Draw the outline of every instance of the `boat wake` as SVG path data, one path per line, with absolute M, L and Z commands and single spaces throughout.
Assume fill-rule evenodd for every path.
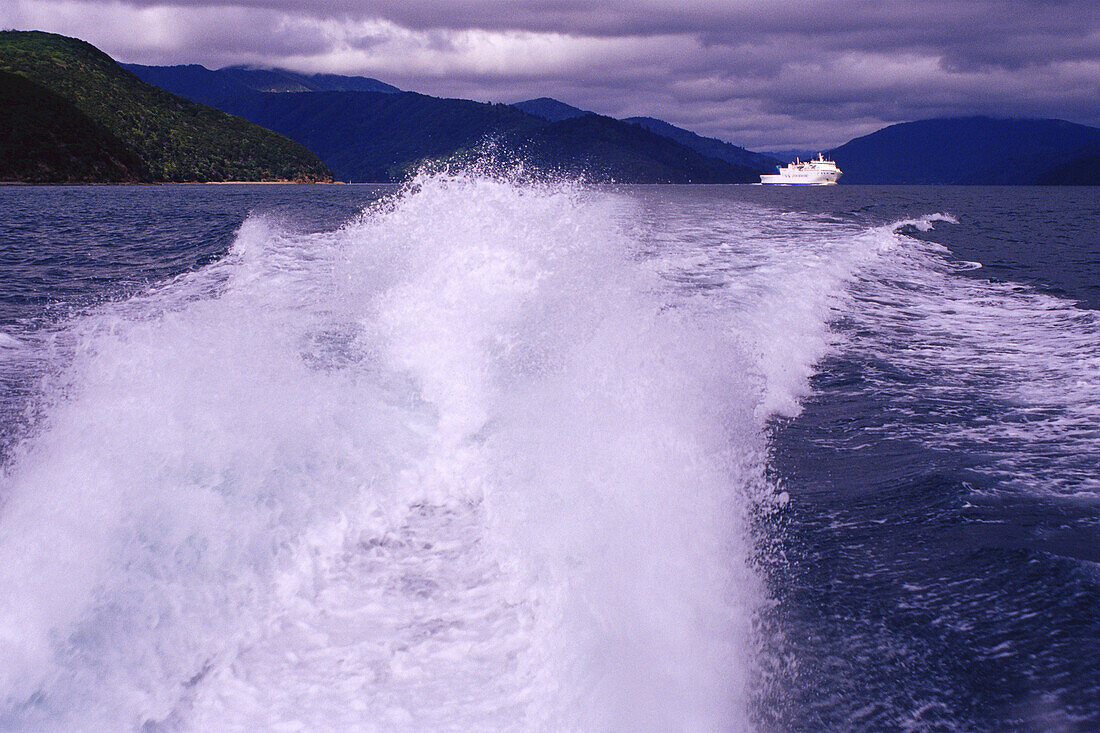
M 0 487 L 0 727 L 7 729 L 359 729 L 365 720 L 381 728 L 711 728 L 748 726 L 755 608 L 764 595 L 751 564 L 750 511 L 766 487 L 757 377 L 740 344 L 719 321 L 701 318 L 686 300 L 671 309 L 657 268 L 642 262 L 620 223 L 632 216 L 629 199 L 557 186 L 530 186 L 471 176 L 426 176 L 335 232 L 293 235 L 261 217 L 246 221 L 226 258 L 122 303 L 107 304 L 65 326 L 57 371 L 43 386 L 42 417 L 9 460 Z
M 1095 311 L 1079 308 L 1074 302 L 1015 283 L 994 282 L 957 275 L 982 265 L 954 259 L 948 250 L 935 242 L 906 237 L 907 242 L 892 255 L 870 265 L 852 291 L 854 305 L 844 347 L 866 363 L 866 390 L 889 405 L 876 432 L 896 438 L 915 440 L 929 448 L 973 457 L 974 467 L 991 478 L 1000 489 L 1042 496 L 1100 495 L 1100 480 L 1096 475 L 1100 418 L 1100 345 L 1095 337 L 1100 327 Z M 924 232 L 937 220 L 927 220 Z
M 768 435 L 774 417 L 798 415 L 819 361 L 856 342 L 844 320 L 888 333 L 923 295 L 896 280 L 906 261 L 923 277 L 953 277 L 926 251 L 902 252 L 904 227 L 928 228 L 943 215 L 871 229 L 706 199 L 705 192 L 648 194 L 462 175 L 424 175 L 337 230 L 303 235 L 257 215 L 246 220 L 226 257 L 122 302 L 107 303 L 60 325 L 28 359 L 45 375 L 23 440 L 11 448 L 0 482 L 0 723 L 4 730 L 143 729 L 151 730 L 574 729 L 589 730 L 750 729 L 760 676 L 756 619 L 768 596 L 757 563 L 764 547 L 756 518 L 784 504 L 767 477 Z M 951 333 L 922 300 L 926 334 Z M 986 313 L 976 289 L 973 313 Z

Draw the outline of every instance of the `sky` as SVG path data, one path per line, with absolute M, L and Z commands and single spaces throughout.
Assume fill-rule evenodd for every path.
M 975 115 L 1060 118 L 1100 127 L 1100 0 L 507 0 L 2 0 L 0 28 L 47 30 L 88 40 L 120 61 L 148 64 L 198 63 L 211 68 L 237 64 L 370 76 L 405 89 L 435 95 L 506 103 L 546 95 L 611 117 L 650 116 L 757 150 L 826 149 L 891 123 L 942 116 Z

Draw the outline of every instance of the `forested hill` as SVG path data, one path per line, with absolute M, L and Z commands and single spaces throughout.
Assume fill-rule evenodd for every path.
M 962 184 L 999 185 L 1022 184 L 1083 184 L 1100 185 L 1100 171 L 1088 162 L 1100 158 L 1100 129 L 1053 119 L 999 119 L 983 117 L 926 120 L 896 124 L 852 140 L 828 153 L 844 172 L 841 183 L 886 184 Z
M 630 117 L 623 121 L 641 126 L 655 133 L 672 139 L 706 156 L 749 167 L 762 173 L 773 171 L 780 161 L 767 155 L 751 151 L 716 138 L 705 137 L 686 129 L 680 128 L 662 120 L 649 117 Z
M 513 106 L 434 97 L 410 92 L 312 91 L 294 93 L 264 92 L 240 87 L 220 71 L 198 70 L 193 67 L 130 67 L 135 73 L 174 92 L 243 117 L 295 139 L 317 153 L 340 179 L 350 181 L 397 181 L 426 161 L 467 157 L 487 141 L 495 142 L 498 155 L 524 163 L 529 169 L 579 175 L 591 180 L 636 183 L 734 183 L 759 181 L 758 173 L 753 169 L 702 155 L 695 150 L 632 124 L 589 113 L 552 122 Z M 210 81 L 206 84 L 196 83 L 201 76 Z
M 300 144 L 246 120 L 182 98 L 142 81 L 96 48 L 80 40 L 42 32 L 0 31 L 0 71 L 6 72 L 2 82 L 9 103 L 0 104 L 0 181 L 143 181 L 158 182 L 243 180 L 258 181 L 289 180 L 312 181 L 331 180 L 331 173 L 316 156 Z
M 749 168 L 760 173 L 771 172 L 781 161 L 767 155 L 756 153 L 716 138 L 705 137 L 662 120 L 650 117 L 629 117 L 621 121 L 639 126 L 655 134 L 672 140 L 706 157 Z M 592 113 L 549 97 L 541 97 L 515 103 L 511 106 L 540 118 L 553 122 L 579 118 Z
M 108 181 L 138 181 L 142 179 L 142 165 L 136 155 L 116 137 L 64 98 L 16 74 L 0 70 L 0 181 L 76 183 Z
M 401 89 L 372 78 L 329 74 L 304 74 L 283 69 L 264 69 L 236 66 L 215 70 L 211 70 L 196 64 L 169 66 L 152 66 L 136 64 L 122 64 L 122 67 L 132 72 L 144 81 L 185 97 L 191 98 L 197 95 L 222 94 L 233 94 L 248 91 L 291 93 L 317 91 L 364 91 L 390 93 L 399 93 Z
M 515 107 L 527 113 L 551 122 L 555 122 L 587 115 L 593 113 L 549 97 L 541 97 L 511 104 Z

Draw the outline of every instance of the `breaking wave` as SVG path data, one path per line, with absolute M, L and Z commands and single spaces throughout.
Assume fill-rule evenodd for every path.
M 754 562 L 760 548 L 753 518 L 773 503 L 766 457 L 770 420 L 798 414 L 818 361 L 850 343 L 829 325 L 866 307 L 866 273 L 905 260 L 899 232 L 947 218 L 938 216 L 871 229 L 756 209 L 560 184 L 526 184 L 486 175 L 424 175 L 335 231 L 302 235 L 258 215 L 247 219 L 225 258 L 122 302 L 105 304 L 58 327 L 29 436 L 11 450 L 0 489 L 0 729 L 361 729 L 365 720 L 380 729 L 736 730 L 751 729 L 758 662 L 754 618 L 768 596 Z
M 763 485 L 763 441 L 753 367 L 728 329 L 686 307 L 671 308 L 657 268 L 640 262 L 620 223 L 631 215 L 629 199 L 556 185 L 527 185 L 477 176 L 425 176 L 336 231 L 302 236 L 257 216 L 246 221 L 226 258 L 122 303 L 107 304 L 64 326 L 56 373 L 43 384 L 41 418 L 8 462 L 0 489 L 0 727 L 12 729 L 131 728 L 351 728 L 367 719 L 384 728 L 667 728 L 747 725 L 752 668 L 752 614 L 764 595 L 750 564 L 749 511 Z

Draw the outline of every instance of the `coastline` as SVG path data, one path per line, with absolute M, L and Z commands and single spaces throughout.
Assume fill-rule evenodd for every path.
M 99 181 L 95 182 L 77 181 L 0 181 L 0 186 L 151 186 L 198 185 L 348 185 L 349 182 L 341 181 L 315 181 L 281 180 L 279 181 L 136 181 Z

